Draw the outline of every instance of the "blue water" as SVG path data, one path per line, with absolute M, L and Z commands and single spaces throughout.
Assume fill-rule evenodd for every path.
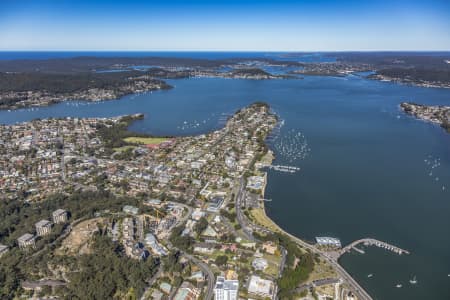
M 0 122 L 9 124 L 38 118 L 70 116 L 77 117 L 102 117 L 143 112 L 146 118 L 131 125 L 132 130 L 162 135 L 183 135 L 203 133 L 220 127 L 221 117 L 257 100 L 267 101 L 285 122 L 279 138 L 283 138 L 292 130 L 301 131 L 311 150 L 308 156 L 292 163 L 301 167 L 301 172 L 292 175 L 270 171 L 266 196 L 274 201 L 266 203 L 268 214 L 285 229 L 300 237 L 311 240 L 318 235 L 338 236 L 344 244 L 362 237 L 373 237 L 395 244 L 412 252 L 411 256 L 401 256 L 378 249 L 370 248 L 365 255 L 349 254 L 342 257 L 341 264 L 377 299 L 450 299 L 450 234 L 450 137 L 440 127 L 410 118 L 399 111 L 398 104 L 405 100 L 428 104 L 450 104 L 450 90 L 420 88 L 368 80 L 356 75 L 345 78 L 305 76 L 305 80 L 268 80 L 264 81 L 217 79 L 186 79 L 169 81 L 175 88 L 171 90 L 127 96 L 119 100 L 96 103 L 74 102 L 62 103 L 34 110 L 0 111 Z M 429 176 L 430 168 L 424 161 L 430 157 L 440 160 L 440 166 L 432 170 L 434 176 Z M 276 164 L 290 163 L 289 158 L 277 153 Z M 419 284 L 411 286 L 408 281 L 416 274 Z M 394 288 L 397 283 L 403 284 L 403 289 Z M 366 278 L 369 273 L 375 274 L 372 278 Z M 444 184 L 448 189 L 442 190 Z
M 84 56 L 107 57 L 179 57 L 186 58 L 209 59 L 215 60 L 219 59 L 242 58 L 270 58 L 285 61 L 316 62 L 327 62 L 336 60 L 333 57 L 318 53 L 307 53 L 299 54 L 294 57 L 285 57 L 286 53 L 284 52 L 231 52 L 209 51 L 200 52 L 182 51 L 125 51 L 31 51 L 0 51 L 0 60 L 31 59 L 36 59 L 40 60 L 58 58 L 70 58 Z

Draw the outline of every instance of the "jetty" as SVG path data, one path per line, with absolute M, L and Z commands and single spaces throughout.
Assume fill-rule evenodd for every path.
M 400 255 L 405 254 L 410 254 L 410 252 L 406 250 L 396 246 L 390 244 L 386 242 L 380 241 L 376 239 L 370 238 L 363 238 L 365 239 L 360 239 L 353 242 L 338 251 L 340 257 L 343 254 L 351 251 L 352 249 L 362 254 L 365 252 L 355 246 L 362 244 L 365 246 L 374 246 L 385 249 L 391 251 Z
M 300 170 L 300 168 L 299 167 L 284 165 L 268 165 L 267 168 L 282 172 L 290 173 L 294 173 Z

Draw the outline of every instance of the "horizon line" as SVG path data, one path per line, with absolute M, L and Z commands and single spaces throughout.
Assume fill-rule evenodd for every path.
M 400 49 L 392 50 L 394 49 L 372 50 L 350 50 L 352 49 L 344 50 L 260 50 L 262 49 L 254 50 L 243 50 L 235 49 L 231 50 L 215 49 L 0 49 L 0 52 L 254 52 L 277 53 L 327 53 L 332 52 L 336 53 L 343 52 L 450 52 L 450 49 L 443 50 L 415 49 Z

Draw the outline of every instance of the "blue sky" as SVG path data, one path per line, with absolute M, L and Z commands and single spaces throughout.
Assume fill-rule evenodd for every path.
M 159 50 L 276 51 L 322 51 L 371 50 L 450 50 L 450 1 L 429 0 L 425 1 L 349 0 L 333 1 L 329 0 L 289 1 L 278 0 L 238 1 L 232 0 L 198 1 L 150 1 L 120 1 L 12 0 L 1 0 L 0 5 L 0 50 Z

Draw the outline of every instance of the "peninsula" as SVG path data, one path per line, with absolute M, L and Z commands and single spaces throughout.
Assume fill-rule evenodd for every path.
M 404 102 L 399 105 L 404 112 L 417 118 L 423 120 L 438 124 L 443 128 L 450 134 L 450 106 L 430 106 L 419 104 Z
M 0 203 L 0 286 L 0 297 L 7 298 L 20 295 L 29 297 L 112 298 L 165 296 L 171 298 L 190 292 L 192 299 L 208 299 L 230 291 L 244 298 L 261 299 L 274 298 L 291 299 L 312 293 L 342 299 L 356 296 L 360 299 L 371 299 L 331 256 L 333 252 L 327 253 L 283 231 L 265 216 L 263 198 L 267 177 L 261 167 L 270 164 L 272 155 L 264 142 L 279 120 L 266 103 L 257 102 L 232 114 L 222 129 L 198 136 L 178 137 L 154 137 L 127 131 L 128 124 L 144 115 L 123 116 L 111 118 L 68 118 L 35 120 L 30 122 L 0 126 L 0 188 L 2 196 Z M 108 285 L 98 286 L 97 281 L 107 281 Z

